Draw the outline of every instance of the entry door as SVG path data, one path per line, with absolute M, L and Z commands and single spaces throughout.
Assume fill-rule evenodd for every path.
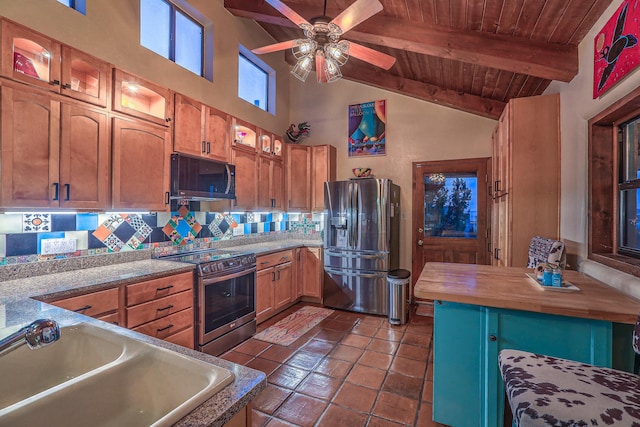
M 414 285 L 427 262 L 447 262 L 456 263 L 487 264 L 489 260 L 487 243 L 489 234 L 488 223 L 487 183 L 491 182 L 487 174 L 490 169 L 490 158 L 478 158 L 461 160 L 413 163 L 413 225 L 412 276 Z

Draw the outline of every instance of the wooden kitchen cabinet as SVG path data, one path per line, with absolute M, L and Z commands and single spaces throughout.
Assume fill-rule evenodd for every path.
M 252 151 L 256 151 L 258 148 L 257 144 L 258 138 L 258 131 L 256 126 L 250 123 L 234 117 L 232 119 L 232 147 L 243 147 Z
M 492 206 L 491 256 L 493 265 L 526 267 L 528 258 L 528 249 L 531 238 L 537 235 L 553 239 L 559 239 L 560 151 L 559 114 L 559 95 L 549 95 L 512 99 L 504 110 L 493 136 L 493 155 L 492 162 L 493 182 L 491 186 Z
M 119 288 L 110 288 L 112 289 L 103 290 L 50 302 L 50 304 L 91 317 L 115 324 L 121 324 L 119 317 Z
M 126 310 L 126 327 L 142 333 L 172 342 L 193 349 L 195 341 L 194 314 L 193 273 L 189 272 L 151 280 L 125 286 Z
M 320 145 L 311 147 L 311 162 L 312 166 L 311 187 L 311 210 L 315 212 L 324 211 L 324 183 L 328 181 L 336 181 L 336 147 L 329 145 Z
M 305 300 L 322 303 L 323 293 L 323 279 L 322 248 L 316 247 L 304 247 L 296 249 L 297 269 L 296 279 L 297 281 L 297 292 L 299 297 L 303 297 Z
M 258 158 L 259 165 L 258 166 L 259 175 L 258 184 L 258 208 L 274 210 L 283 210 L 284 206 L 284 173 L 282 160 L 268 155 L 260 154 Z
M 230 156 L 229 123 L 229 118 L 227 114 L 180 94 L 175 94 L 174 150 L 174 151 L 229 163 Z
M 256 309 L 256 322 L 260 323 L 292 304 L 295 300 L 293 260 L 293 250 L 287 250 L 257 257 Z
M 112 110 L 139 118 L 164 126 L 169 126 L 172 119 L 172 97 L 169 89 L 148 81 L 119 69 L 113 69 L 113 95 Z
M 76 209 L 109 209 L 110 159 L 110 146 L 107 113 L 103 109 L 79 102 L 70 103 L 62 102 L 60 96 L 14 84 L 5 83 L 0 90 L 2 101 L 0 122 L 2 130 L 1 159 L 2 175 L 1 202 L 3 207 L 71 208 Z
M 232 159 L 231 163 L 235 165 L 236 181 L 236 199 L 233 205 L 234 209 L 254 210 L 258 205 L 258 191 L 259 157 L 256 152 L 241 146 L 232 147 Z
M 285 164 L 287 205 L 287 210 L 309 211 L 311 206 L 311 196 L 310 192 L 311 182 L 311 147 L 302 145 L 287 144 L 285 150 Z
M 112 123 L 113 165 L 112 206 L 116 209 L 143 209 L 147 211 L 166 211 L 169 207 L 170 143 L 170 134 L 167 128 L 139 120 L 126 118 L 114 117 Z
M 109 64 L 85 53 L 65 45 L 22 26 L 3 19 L 2 24 L 2 58 L 0 68 L 2 75 L 11 79 L 97 105 L 106 107 L 111 77 L 111 68 Z

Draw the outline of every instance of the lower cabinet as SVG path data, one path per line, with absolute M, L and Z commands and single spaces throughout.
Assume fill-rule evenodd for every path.
M 194 315 L 193 274 L 189 272 L 128 285 L 125 289 L 126 307 L 126 327 L 135 331 L 194 349 Z
M 296 300 L 294 289 L 293 272 L 293 250 L 288 250 L 257 257 L 256 308 L 256 321 L 260 323 L 278 312 L 282 309 L 288 306 Z
M 296 249 L 297 271 L 297 293 L 298 297 L 302 297 L 306 300 L 322 303 L 322 274 L 323 270 L 322 259 L 322 248 L 316 247 L 304 247 Z
M 110 323 L 117 324 L 121 324 L 120 320 L 119 303 L 119 288 L 110 288 L 112 289 L 103 290 L 50 302 L 53 305 Z
M 435 301 L 434 321 L 433 421 L 457 427 L 474 426 L 503 426 L 504 388 L 498 365 L 498 353 L 503 349 L 516 349 L 580 361 L 591 364 L 631 371 L 633 367 L 631 340 L 632 325 L 623 325 L 605 321 L 455 303 Z

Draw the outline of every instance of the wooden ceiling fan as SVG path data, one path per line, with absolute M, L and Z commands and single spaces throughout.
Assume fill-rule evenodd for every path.
M 318 82 L 333 82 L 341 77 L 340 67 L 351 56 L 387 70 L 395 63 L 395 58 L 359 44 L 339 39 L 342 35 L 354 27 L 382 10 L 384 6 L 377 0 L 357 0 L 336 17 L 332 19 L 326 16 L 326 0 L 324 2 L 323 16 L 311 18 L 309 22 L 285 4 L 279 0 L 264 0 L 270 5 L 302 29 L 305 35 L 306 39 L 295 39 L 258 48 L 251 50 L 257 54 L 262 54 L 285 50 L 290 48 L 298 61 L 291 72 L 298 78 L 304 82 L 311 69 L 314 61 Z

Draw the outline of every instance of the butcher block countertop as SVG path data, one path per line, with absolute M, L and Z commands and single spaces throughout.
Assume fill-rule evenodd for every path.
M 504 267 L 468 264 L 440 263 L 427 263 L 415 285 L 414 294 L 417 298 L 437 300 L 500 308 L 511 309 L 592 319 L 603 320 L 620 323 L 635 324 L 640 310 L 640 301 L 577 271 L 564 271 L 563 279 L 579 287 L 579 291 L 567 292 L 545 289 L 533 282 L 525 273 L 533 273 L 532 269 L 513 267 Z

